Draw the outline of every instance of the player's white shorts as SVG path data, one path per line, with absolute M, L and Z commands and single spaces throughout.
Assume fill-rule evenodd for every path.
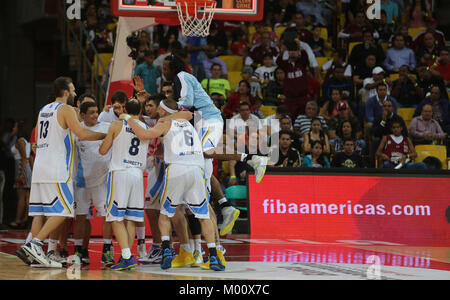
M 135 168 L 128 168 L 128 169 L 113 171 L 109 172 L 107 182 L 106 211 L 106 220 L 107 222 L 127 220 L 138 222 L 144 222 L 144 198 L 143 175 L 142 170 Z
M 211 120 L 205 120 L 203 119 L 195 124 L 195 128 L 201 140 L 202 144 L 203 151 L 205 152 L 208 150 L 218 147 L 223 136 L 223 132 L 224 124 L 222 120 L 215 119 Z M 205 175 L 207 182 L 207 188 L 209 192 L 211 190 L 210 183 L 210 179 L 213 173 L 213 159 L 205 159 L 205 165 L 204 169 Z
M 97 216 L 104 217 L 106 216 L 106 209 L 105 209 L 107 194 L 107 187 L 106 183 L 93 187 L 85 188 L 75 187 L 75 215 L 90 215 L 92 211 L 91 204 L 95 207 L 96 213 Z
M 190 209 L 196 218 L 205 219 L 209 219 L 208 200 L 208 195 L 206 189 L 206 182 L 202 168 L 197 166 L 190 166 L 175 164 L 170 164 L 166 169 L 161 199 L 161 208 L 160 213 L 172 218 L 174 215 L 178 205 L 184 205 Z
M 147 186 L 146 190 L 145 197 L 146 198 L 144 208 L 149 209 L 160 210 L 160 199 L 161 189 L 163 185 L 165 170 L 165 165 L 164 161 L 160 160 L 159 158 L 155 158 L 154 165 L 148 173 L 147 182 Z
M 74 208 L 73 185 L 71 180 L 66 183 L 32 183 L 30 193 L 29 216 L 53 216 L 74 217 Z

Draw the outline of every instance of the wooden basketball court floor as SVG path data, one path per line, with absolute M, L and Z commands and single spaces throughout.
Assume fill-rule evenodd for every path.
M 221 241 L 226 249 L 227 269 L 223 272 L 217 272 L 190 267 L 161 270 L 159 265 L 139 265 L 135 270 L 118 272 L 103 268 L 100 261 L 103 240 L 99 238 L 91 239 L 89 252 L 91 264 L 80 268 L 75 266 L 63 269 L 40 269 L 27 266 L 13 254 L 23 243 L 27 233 L 23 230 L 0 230 L 0 280 L 71 280 L 75 279 L 88 280 L 241 280 L 245 279 L 266 280 L 335 280 L 397 279 L 406 280 L 450 280 L 450 247 L 406 245 L 392 242 L 378 241 L 337 240 L 333 241 L 318 241 L 295 239 L 254 239 L 247 235 L 229 235 Z M 115 259 L 119 258 L 120 249 L 115 241 Z M 68 245 L 69 252 L 73 253 L 73 240 L 69 239 Z M 151 246 L 151 238 L 147 238 L 147 247 Z M 177 251 L 179 246 L 175 241 L 174 247 Z M 132 250 L 136 254 L 136 244 Z

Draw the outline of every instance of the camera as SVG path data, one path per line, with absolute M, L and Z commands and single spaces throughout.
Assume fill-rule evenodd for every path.
M 132 49 L 132 52 L 128 55 L 134 60 L 136 60 L 138 56 L 138 50 L 140 43 L 139 37 L 135 34 L 133 33 L 126 38 L 127 45 Z

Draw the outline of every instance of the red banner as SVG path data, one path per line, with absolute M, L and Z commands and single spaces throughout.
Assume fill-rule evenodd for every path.
M 249 175 L 249 196 L 250 230 L 252 238 L 291 238 L 310 239 L 318 241 L 327 241 L 341 239 L 386 241 L 406 244 L 450 246 L 450 226 L 445 214 L 446 210 L 450 205 L 450 178 L 386 176 L 332 175 L 327 174 L 309 175 L 274 175 L 266 174 L 261 183 L 256 185 L 254 175 Z

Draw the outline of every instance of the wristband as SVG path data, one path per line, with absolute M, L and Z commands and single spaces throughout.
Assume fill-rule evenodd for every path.
M 414 85 L 414 87 L 418 87 L 418 83 L 416 82 Z
M 382 120 L 381 123 L 382 125 L 386 125 L 386 121 L 384 120 Z
M 235 179 L 237 177 L 235 176 L 230 176 L 230 179 Z

